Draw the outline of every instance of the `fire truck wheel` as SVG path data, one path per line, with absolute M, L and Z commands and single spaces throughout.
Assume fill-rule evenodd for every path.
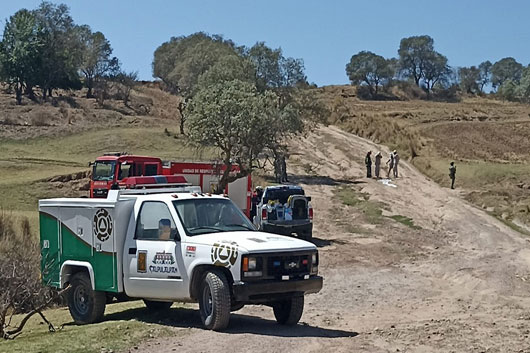
M 171 302 L 153 301 L 144 299 L 144 302 L 148 310 L 155 312 L 160 312 L 169 310 L 169 309 L 173 303 Z
M 70 282 L 71 288 L 68 292 L 68 305 L 70 313 L 76 324 L 88 324 L 100 321 L 103 317 L 106 303 L 106 296 L 105 292 L 97 291 L 93 290 L 89 276 L 83 272 L 79 272 L 73 276 Z
M 294 325 L 298 323 L 301 317 L 303 312 L 304 302 L 304 296 L 294 296 L 292 298 L 274 303 L 273 306 L 274 315 L 278 323 L 284 325 Z
M 229 287 L 224 273 L 217 270 L 213 270 L 208 272 L 207 271 L 201 286 L 199 298 L 199 309 L 202 322 L 207 329 L 214 330 L 222 330 L 228 326 L 231 306 L 231 301 Z

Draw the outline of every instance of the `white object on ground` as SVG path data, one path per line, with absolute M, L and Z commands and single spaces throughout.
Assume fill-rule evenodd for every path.
M 381 182 L 384 185 L 396 188 L 397 186 L 398 185 L 392 184 L 392 180 L 390 179 L 381 179 L 377 181 Z

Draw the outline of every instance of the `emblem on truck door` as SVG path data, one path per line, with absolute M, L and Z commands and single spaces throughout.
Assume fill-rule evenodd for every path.
M 112 219 L 110 215 L 106 209 L 99 209 L 94 216 L 93 223 L 93 227 L 94 235 L 101 241 L 106 241 L 111 236 L 113 228 L 113 224 Z
M 238 256 L 238 252 L 237 243 L 232 242 L 230 243 L 214 243 L 211 250 L 211 260 L 215 266 L 220 266 L 229 268 L 235 264 Z

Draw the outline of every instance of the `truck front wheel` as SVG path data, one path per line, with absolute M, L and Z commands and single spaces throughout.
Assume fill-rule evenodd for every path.
M 273 306 L 274 315 L 276 320 L 279 324 L 288 325 L 294 325 L 298 323 L 301 317 L 303 312 L 304 302 L 304 296 L 294 296 L 292 298 L 274 303 Z
M 101 320 L 104 314 L 106 302 L 106 296 L 105 292 L 97 291 L 93 290 L 90 279 L 86 273 L 80 272 L 73 276 L 70 282 L 71 288 L 68 292 L 68 304 L 70 313 L 76 324 L 90 324 Z
M 228 326 L 231 306 L 231 301 L 229 287 L 225 275 L 220 271 L 215 270 L 207 272 L 201 285 L 199 300 L 199 309 L 202 322 L 207 329 L 216 330 L 222 330 Z

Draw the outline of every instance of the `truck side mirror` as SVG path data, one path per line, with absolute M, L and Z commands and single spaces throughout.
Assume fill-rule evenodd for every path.
M 306 198 L 309 203 L 311 201 L 311 197 L 309 196 L 306 197 Z

